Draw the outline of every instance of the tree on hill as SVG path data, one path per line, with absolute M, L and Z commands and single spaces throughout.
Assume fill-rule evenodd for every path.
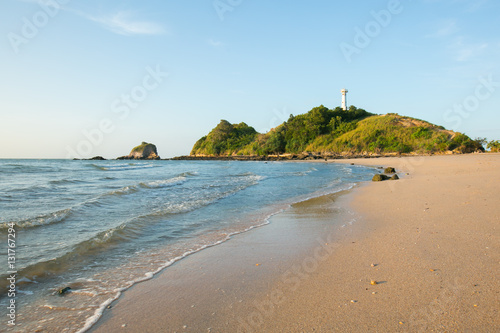
M 242 148 L 252 142 L 257 134 L 256 130 L 243 122 L 239 124 L 234 125 L 225 120 L 221 120 L 219 124 L 207 135 L 198 140 L 194 146 L 191 153 L 193 155 L 199 154 L 208 155 L 219 155 L 230 154 Z
M 286 152 L 286 142 L 284 134 L 285 130 L 284 126 L 280 126 L 268 133 L 268 137 L 263 147 L 263 153 L 267 155 L 272 154 L 280 154 Z
M 493 140 L 489 142 L 488 141 L 487 148 L 492 152 L 500 152 L 500 140 Z
M 290 153 L 299 153 L 305 150 L 307 146 L 319 136 L 334 133 L 342 133 L 348 130 L 353 129 L 353 125 L 346 125 L 349 123 L 354 122 L 372 115 L 364 110 L 351 106 L 349 110 L 344 110 L 338 106 L 335 110 L 330 110 L 322 105 L 314 108 L 307 113 L 293 117 L 290 117 L 288 121 L 284 123 L 284 138 L 286 142 L 286 151 Z

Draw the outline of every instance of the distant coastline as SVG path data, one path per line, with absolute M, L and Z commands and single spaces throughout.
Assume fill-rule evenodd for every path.
M 221 155 L 217 156 L 211 155 L 188 155 L 175 157 L 163 160 L 182 160 L 187 161 L 191 160 L 220 161 L 297 161 L 320 160 L 331 160 L 354 159 L 365 159 L 389 157 L 427 156 L 438 155 L 445 155 L 443 154 L 401 154 L 397 153 L 377 154 L 372 153 L 366 154 L 350 154 L 314 153 L 303 153 L 299 154 L 264 155 Z M 448 154 L 456 154 L 451 152 Z
M 133 148 L 128 155 L 115 158 L 119 160 L 190 160 L 280 161 L 303 160 L 328 160 L 352 158 L 369 158 L 463 154 L 485 152 L 485 147 L 494 152 L 500 150 L 500 142 L 494 140 L 489 142 L 484 138 L 472 139 L 466 135 L 422 120 L 391 113 L 383 115 L 376 115 L 352 106 L 347 110 L 338 107 L 331 110 L 321 105 L 304 114 L 295 116 L 291 115 L 289 119 L 266 133 L 259 133 L 252 127 L 244 123 L 234 124 L 223 120 L 206 135 L 197 140 L 189 154 L 165 159 L 161 159 L 155 144 L 144 142 Z M 107 160 L 100 155 L 85 160 Z
M 464 153 L 448 151 L 444 153 L 411 153 L 407 154 L 393 153 L 377 154 L 373 153 L 359 154 L 353 154 L 347 153 L 343 154 L 321 153 L 282 154 L 278 155 L 193 155 L 183 155 L 170 158 L 154 159 L 153 160 L 170 161 L 315 161 L 322 160 L 326 161 L 331 160 L 358 159 L 397 158 L 417 156 L 431 156 L 454 155 L 465 155 L 470 154 L 489 153 L 487 152 L 480 152 Z M 96 156 L 88 159 L 81 159 L 75 158 L 72 160 L 95 161 L 124 160 L 124 158 L 107 159 L 101 156 Z M 153 159 L 145 159 L 140 158 L 131 160 L 151 160 Z

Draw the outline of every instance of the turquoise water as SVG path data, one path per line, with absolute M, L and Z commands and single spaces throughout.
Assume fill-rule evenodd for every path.
M 187 161 L 80 161 L 58 160 L 0 160 L 0 239 L 3 250 L 0 256 L 1 290 L 8 290 L 7 232 L 9 224 L 14 226 L 16 237 L 15 259 L 16 281 L 16 326 L 7 329 L 11 331 L 28 332 L 37 330 L 76 332 L 91 325 L 107 305 L 133 284 L 151 278 L 155 273 L 190 254 L 228 240 L 230 236 L 268 223 L 269 217 L 285 209 L 294 203 L 318 196 L 349 189 L 357 182 L 368 180 L 373 172 L 370 168 L 327 163 Z M 1 315 L 9 302 L 8 293 L 2 293 L 0 299 Z M 2 314 L 0 327 L 5 328 L 9 317 Z M 57 291 L 69 286 L 71 291 L 61 296 Z

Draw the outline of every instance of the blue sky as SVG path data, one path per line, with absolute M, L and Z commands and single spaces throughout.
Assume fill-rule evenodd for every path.
M 262 132 L 281 123 L 291 114 L 300 114 L 322 104 L 333 109 L 341 104 L 341 88 L 348 88 L 348 103 L 378 114 L 392 112 L 422 119 L 477 137 L 500 140 L 500 2 L 493 0 L 433 0 L 343 1 L 322 0 L 278 2 L 259 0 L 125 1 L 79 0 L 4 0 L 0 6 L 0 158 L 54 158 L 103 156 L 109 159 L 128 154 L 132 148 L 144 141 L 155 143 L 162 158 L 188 154 L 196 140 L 207 133 L 223 118 L 234 123 L 245 122 Z

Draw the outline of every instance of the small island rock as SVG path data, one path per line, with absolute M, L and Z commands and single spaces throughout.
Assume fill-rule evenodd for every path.
M 158 155 L 156 146 L 153 144 L 145 142 L 142 142 L 142 144 L 138 146 L 133 148 L 129 155 L 120 157 L 117 159 L 122 160 L 133 160 L 131 159 L 140 160 L 159 160 L 160 158 Z

